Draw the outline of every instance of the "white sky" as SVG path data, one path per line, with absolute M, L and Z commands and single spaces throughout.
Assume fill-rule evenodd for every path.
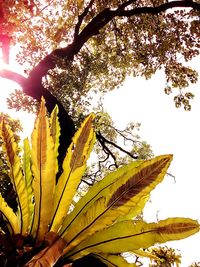
M 164 182 L 155 189 L 151 199 L 151 203 L 148 203 L 145 212 L 145 218 L 149 221 L 156 221 L 158 216 L 158 220 L 170 217 L 182 216 L 200 220 L 200 177 L 199 173 L 200 157 L 200 129 L 199 125 L 200 107 L 200 83 L 192 86 L 192 89 L 195 94 L 195 98 L 192 102 L 192 111 L 186 112 L 182 109 L 176 109 L 171 96 L 165 95 L 163 90 L 165 83 L 164 78 L 160 72 L 152 77 L 152 79 L 147 81 L 142 78 L 128 78 L 124 86 L 119 89 L 107 94 L 104 103 L 105 108 L 109 113 L 119 129 L 123 129 L 128 122 L 132 121 L 141 123 L 141 129 L 139 133 L 143 140 L 147 141 L 151 145 L 155 155 L 166 154 L 174 154 L 174 159 L 169 171 L 176 177 L 176 184 L 170 176 L 166 177 Z M 12 116 L 21 120 L 24 128 L 24 137 L 30 136 L 33 126 L 33 116 L 29 114 L 7 110 L 5 101 L 8 93 L 18 87 L 15 84 L 4 79 L 0 78 L 0 111 L 7 112 Z M 174 242 L 169 245 L 180 250 L 182 255 L 182 267 L 186 267 L 195 261 L 200 261 L 200 233 L 187 239 Z
M 173 154 L 174 158 L 169 170 L 175 176 L 176 184 L 171 176 L 165 177 L 165 181 L 156 188 L 153 193 L 151 198 L 152 202 L 147 205 L 145 211 L 145 218 L 149 221 L 157 221 L 157 214 L 159 220 L 169 217 L 189 217 L 200 220 L 200 177 L 199 173 L 200 157 L 200 124 L 199 120 L 200 110 L 200 83 L 191 87 L 195 94 L 195 98 L 192 102 L 192 111 L 186 112 L 182 109 L 175 108 L 172 97 L 165 95 L 163 89 L 165 85 L 165 81 L 162 73 L 157 73 L 152 79 L 147 81 L 142 78 L 128 78 L 123 87 L 108 94 L 105 99 L 105 108 L 111 116 L 119 129 L 123 129 L 127 122 L 133 121 L 142 123 L 139 135 L 151 145 L 155 155 L 166 154 Z M 194 261 L 200 261 L 200 233 L 187 239 L 170 243 L 168 245 L 181 250 L 183 267 L 189 266 Z

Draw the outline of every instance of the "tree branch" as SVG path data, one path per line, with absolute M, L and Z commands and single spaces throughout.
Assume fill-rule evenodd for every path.
M 76 37 L 73 42 L 64 48 L 57 49 L 53 51 L 41 60 L 37 66 L 30 73 L 29 77 L 36 80 L 36 76 L 38 81 L 42 79 L 47 73 L 51 69 L 55 68 L 56 64 L 56 58 L 60 58 L 68 60 L 73 60 L 74 56 L 80 51 L 83 46 L 91 37 L 99 34 L 100 29 L 101 29 L 110 22 L 113 18 L 118 17 L 130 17 L 135 15 L 144 14 L 157 14 L 165 11 L 172 8 L 179 7 L 183 8 L 186 7 L 192 8 L 195 10 L 200 10 L 200 4 L 195 2 L 186 0 L 169 2 L 163 4 L 159 6 L 154 7 L 148 6 L 150 7 L 139 7 L 128 10 L 125 10 L 125 6 L 126 7 L 134 2 L 133 0 L 129 0 L 121 5 L 115 10 L 111 10 L 107 8 L 102 11 L 93 18 L 77 36 L 77 31 L 79 31 L 79 24 L 81 21 L 77 24 L 75 31 Z M 82 15 L 84 18 L 84 11 Z M 89 3 L 92 4 L 93 0 Z
M 101 12 L 88 23 L 88 24 L 74 40 L 71 44 L 64 48 L 60 48 L 53 51 L 41 60 L 38 64 L 30 73 L 29 77 L 30 79 L 34 79 L 35 82 L 39 82 L 48 72 L 51 69 L 55 68 L 56 64 L 56 59 L 59 58 L 64 59 L 67 61 L 73 61 L 74 56 L 79 53 L 79 52 L 83 46 L 91 37 L 96 35 L 99 34 L 99 30 L 103 28 L 106 24 L 112 20 L 113 16 L 115 16 L 109 8 L 108 8 L 106 9 L 105 9 Z
M 75 27 L 74 40 L 78 37 L 79 32 L 81 24 L 82 24 L 83 20 L 87 15 L 89 11 L 89 10 L 92 6 L 94 2 L 94 0 L 91 0 L 87 6 L 84 10 L 82 14 L 78 16 L 78 21 Z
M 0 77 L 10 80 L 17 83 L 18 84 L 22 87 L 26 84 L 26 80 L 27 80 L 24 76 L 13 71 L 6 69 L 1 69 L 0 72 Z
M 129 1 L 125 2 L 118 7 L 118 10 L 123 10 L 128 6 L 132 4 L 138 0 L 127 0 Z
M 100 131 L 99 130 L 98 133 L 96 133 L 97 138 L 100 142 L 102 144 L 105 146 L 105 143 L 107 143 L 115 147 L 122 152 L 128 155 L 132 158 L 135 159 L 139 159 L 137 158 L 139 157 L 135 156 L 128 151 L 119 146 L 115 143 L 107 139 L 103 136 L 102 135 Z M 109 153 L 111 152 L 109 151 L 108 151 Z
M 130 17 L 134 15 L 146 14 L 150 14 L 154 15 L 165 11 L 169 9 L 176 8 L 191 8 L 195 10 L 200 11 L 200 3 L 194 2 L 190 0 L 185 0 L 181 1 L 177 0 L 179 1 L 174 1 L 165 3 L 161 5 L 154 7 L 139 7 L 129 10 L 124 10 L 118 9 L 117 16 L 121 17 L 123 17 L 121 16 Z
M 110 156 L 113 158 L 114 164 L 117 169 L 118 167 L 117 160 L 115 155 L 112 152 L 106 145 L 106 142 L 108 143 L 110 142 L 107 142 L 108 140 L 104 137 L 102 135 L 99 130 L 97 134 L 96 132 L 96 136 L 101 145 L 103 149 L 103 150 L 107 156 L 106 158 L 108 158 Z
M 23 92 L 37 100 L 39 103 L 40 101 L 42 96 L 45 98 L 46 102 L 46 106 L 49 113 L 51 113 L 55 106 L 56 105 L 58 106 L 59 110 L 58 116 L 60 124 L 61 130 L 59 152 L 59 163 L 61 163 L 65 156 L 66 151 L 68 147 L 75 132 L 75 127 L 73 121 L 64 108 L 60 101 L 55 97 L 46 89 L 43 86 L 41 82 L 37 83 L 33 83 L 35 82 L 29 78 L 25 78 L 25 77 L 15 72 L 9 70 L 3 69 L 4 70 L 0 70 L 0 76 L 3 78 L 11 80 L 19 84 L 23 91 Z

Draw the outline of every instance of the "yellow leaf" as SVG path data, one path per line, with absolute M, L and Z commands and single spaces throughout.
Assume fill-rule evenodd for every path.
M 42 241 L 46 233 L 47 233 L 53 206 L 53 196 L 55 188 L 56 162 L 56 157 L 54 151 L 54 144 L 53 139 L 50 133 L 49 123 L 46 112 L 45 103 L 44 99 L 42 99 L 39 113 L 35 123 L 34 129 L 32 135 L 32 151 L 31 155 L 32 163 L 32 172 L 34 177 L 33 181 L 33 185 L 35 205 L 35 209 L 33 227 L 31 231 L 37 241 Z
M 132 251 L 134 255 L 141 257 L 145 257 L 154 260 L 152 259 L 159 261 L 160 261 L 160 257 L 159 259 L 155 254 L 154 256 L 151 252 L 145 251 L 142 249 L 137 249 L 139 250 L 134 250 Z
M 56 188 L 54 199 L 54 205 L 52 219 L 51 231 L 57 232 L 67 214 L 70 205 L 73 197 L 80 182 L 82 176 L 86 168 L 86 162 L 89 156 L 95 140 L 94 129 L 93 131 L 92 123 L 94 118 L 94 114 L 90 114 L 85 120 L 73 138 L 72 143 L 68 149 L 66 156 L 63 163 L 63 172 L 58 181 Z
M 16 215 L 13 211 L 8 205 L 0 193 L 0 211 L 2 214 L 4 218 L 8 223 L 8 227 L 11 231 L 12 234 L 16 234 L 20 233 L 20 227 L 18 219 Z
M 73 259 L 79 257 L 86 255 L 90 253 L 109 253 L 116 254 L 129 251 L 133 251 L 137 250 L 141 248 L 148 248 L 153 245 L 157 243 L 163 243 L 169 241 L 182 239 L 194 234 L 199 231 L 199 223 L 195 220 L 187 218 L 168 218 L 170 219 L 163 220 L 156 223 L 147 223 L 140 221 L 125 221 L 119 222 L 108 228 L 104 230 L 98 232 L 89 237 L 72 250 L 68 252 L 66 256 Z
M 53 139 L 54 143 L 54 151 L 56 158 L 56 174 L 58 170 L 58 159 L 57 161 L 58 153 L 59 141 L 60 131 L 60 127 L 58 119 L 58 106 L 56 106 L 52 112 L 50 118 L 50 129 L 51 135 Z
M 27 193 L 25 185 L 25 181 L 22 172 L 21 163 L 20 159 L 18 155 L 19 150 L 17 144 L 14 139 L 13 133 L 10 128 L 6 124 L 4 120 L 3 121 L 1 127 L 1 134 L 3 141 L 3 149 L 5 152 L 7 157 L 9 169 L 10 169 L 10 176 L 14 189 L 16 193 L 18 205 L 18 219 L 21 226 L 20 227 L 20 233 L 24 235 L 25 233 L 26 235 L 29 225 L 29 215 L 30 217 L 28 206 L 28 202 Z
M 130 164 L 126 166 L 124 166 L 120 168 L 116 171 L 109 174 L 102 180 L 97 183 L 91 188 L 90 189 L 88 193 L 82 197 L 76 205 L 74 210 L 67 216 L 60 231 L 60 234 L 65 234 L 66 230 L 67 232 L 72 225 L 78 224 L 80 221 L 81 216 L 86 213 L 89 208 L 93 205 L 95 201 L 99 199 L 104 191 L 112 185 L 115 181 L 116 180 L 123 176 L 129 171 L 135 168 L 140 165 L 143 161 L 136 161 L 138 162 L 133 162 Z
M 86 196 L 80 201 L 81 205 L 78 204 L 63 224 L 60 234 L 64 237 L 68 244 L 68 249 L 78 244 L 89 235 L 110 225 L 118 219 L 122 220 L 122 215 L 126 215 L 130 212 L 133 217 L 141 212 L 148 198 L 149 193 L 154 189 L 156 185 L 162 181 L 172 159 L 172 155 L 163 155 L 147 161 L 136 163 L 132 163 L 110 174 L 90 190 Z
M 33 178 L 31 170 L 31 151 L 29 141 L 27 137 L 23 142 L 24 146 L 23 163 L 23 170 L 24 174 L 25 182 L 27 193 L 28 200 L 29 214 L 29 231 L 32 224 L 33 216 L 34 212 L 33 195 L 33 190 L 32 186 Z

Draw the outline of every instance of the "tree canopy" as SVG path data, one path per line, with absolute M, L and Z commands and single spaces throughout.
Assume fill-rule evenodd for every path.
M 166 76 L 166 86 L 165 91 L 168 95 L 173 88 L 177 89 L 174 98 L 177 107 L 183 105 L 187 111 L 191 107 L 189 101 L 193 97 L 193 93 L 182 90 L 189 85 L 197 81 L 198 73 L 185 63 L 198 55 L 200 46 L 199 15 L 200 5 L 199 1 L 190 1 L 138 0 L 119 0 L 107 1 L 93 0 L 65 1 L 59 0 L 38 2 L 34 1 L 18 1 L 11 0 L 1 2 L 0 11 L 1 34 L 7 35 L 12 38 L 12 44 L 17 46 L 19 50 L 17 57 L 18 62 L 23 65 L 25 72 L 25 77 L 6 69 L 0 70 L 0 76 L 17 82 L 21 87 L 25 95 L 40 101 L 42 94 L 46 100 L 49 113 L 57 103 L 60 111 L 60 120 L 62 132 L 61 143 L 63 143 L 62 136 L 68 136 L 70 140 L 74 132 L 74 124 L 70 117 L 76 118 L 84 112 L 88 104 L 88 97 L 92 97 L 96 92 L 106 92 L 120 85 L 128 75 L 134 76 L 142 75 L 149 79 L 157 70 L 163 69 Z M 71 126 L 66 129 L 66 119 Z M 16 98 L 19 106 L 21 96 Z M 9 104 L 15 106 L 12 100 Z

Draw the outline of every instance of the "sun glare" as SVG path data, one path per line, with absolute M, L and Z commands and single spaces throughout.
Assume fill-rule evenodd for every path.
M 23 73 L 23 69 L 21 68 L 20 67 L 17 61 L 16 60 L 16 56 L 19 51 L 19 50 L 18 46 L 12 46 L 10 47 L 9 60 L 9 64 L 6 64 L 3 59 L 3 56 L 1 46 L 0 47 L 0 70 L 4 69 L 8 69 L 18 73 Z
M 18 63 L 16 61 L 16 55 L 18 51 L 17 47 L 13 46 L 11 46 L 10 51 L 9 60 L 9 64 L 6 64 L 3 59 L 2 50 L 0 46 L 0 72 L 3 70 L 9 70 L 18 73 L 23 73 L 23 69 L 20 69 L 20 67 Z M 15 82 L 15 84 L 11 81 L 7 79 L 3 78 L 2 79 L 0 75 L 0 90 L 1 108 L 1 112 L 4 105 L 4 101 L 6 104 L 6 97 L 8 97 L 11 92 L 12 91 L 18 87 L 18 86 Z
M 0 112 L 3 112 L 9 114 L 12 118 L 19 119 L 21 123 L 23 128 L 23 133 L 22 131 L 21 136 L 22 140 L 31 134 L 34 122 L 35 116 L 34 114 L 29 113 L 21 111 L 16 112 L 15 110 L 9 109 L 8 109 L 7 105 L 7 101 L 6 99 L 10 96 L 8 95 L 16 89 L 16 88 L 20 88 L 17 83 L 13 83 L 12 81 L 0 77 L 0 101 L 1 103 L 0 108 Z M 2 57 L 2 52 L 0 47 L 0 72 L 4 69 L 10 70 L 23 75 L 23 69 L 18 63 L 16 60 L 16 55 L 18 52 L 18 47 L 16 46 L 12 46 L 10 50 L 9 64 L 5 64 Z
M 0 48 L 0 70 L 5 67 L 4 64 L 2 57 L 2 50 Z
M 8 67 L 8 65 L 4 63 L 1 57 L 0 58 L 0 70 L 5 69 L 9 68 Z

